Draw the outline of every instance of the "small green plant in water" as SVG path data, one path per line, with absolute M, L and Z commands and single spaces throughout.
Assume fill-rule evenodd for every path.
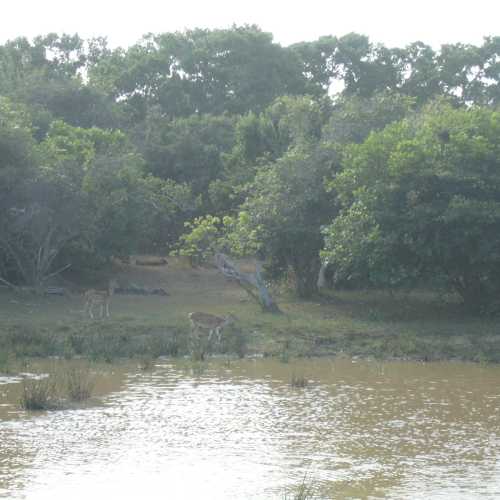
M 225 332 L 222 343 L 223 345 L 222 352 L 228 352 L 235 353 L 240 359 L 244 358 L 247 353 L 248 349 L 247 347 L 248 343 L 248 339 L 246 334 L 241 330 L 243 329 L 233 326 L 229 326 Z
M 299 375 L 294 374 L 293 372 L 290 380 L 290 384 L 292 387 L 299 388 L 304 388 L 308 386 L 308 380 L 305 376 Z
M 57 391 L 55 382 L 50 376 L 45 378 L 37 379 L 24 379 L 22 383 L 22 391 L 20 399 L 20 405 L 22 409 L 30 411 L 40 411 L 54 409 L 57 407 Z
M 290 351 L 291 343 L 289 339 L 280 342 L 281 344 L 281 348 L 279 352 L 279 358 L 280 362 L 285 363 L 285 364 L 289 362 L 290 355 Z
M 185 371 L 189 373 L 193 376 L 200 376 L 204 374 L 207 368 L 207 366 L 205 362 L 197 360 L 192 360 L 185 366 Z
M 79 402 L 90 398 L 95 384 L 93 376 L 92 376 L 88 367 L 70 367 L 64 374 L 65 392 L 69 400 Z
M 11 372 L 11 357 L 8 353 L 4 351 L 0 351 L 0 373 L 2 373 L 6 374 Z
M 312 499 L 313 489 L 311 485 L 307 481 L 307 476 L 305 475 L 302 481 L 295 491 L 290 494 L 285 494 L 282 500 L 307 500 Z
M 141 358 L 139 361 L 139 369 L 144 372 L 147 371 L 152 371 L 154 367 L 154 361 L 153 357 L 146 356 L 146 357 Z

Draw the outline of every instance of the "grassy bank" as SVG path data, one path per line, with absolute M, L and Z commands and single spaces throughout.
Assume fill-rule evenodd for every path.
M 26 295 L 21 296 L 5 290 L 0 292 L 0 358 L 32 356 L 84 357 L 109 360 L 120 357 L 155 357 L 163 355 L 183 355 L 188 353 L 189 311 L 202 311 L 220 315 L 231 313 L 238 317 L 237 325 L 227 328 L 222 345 L 216 351 L 279 356 L 284 362 L 290 357 L 344 354 L 382 359 L 399 358 L 422 360 L 455 359 L 488 362 L 500 362 L 500 325 L 497 319 L 476 318 L 465 315 L 459 304 L 427 292 L 416 292 L 394 296 L 381 292 L 336 292 L 308 302 L 299 301 L 290 295 L 284 294 L 277 297 L 284 314 L 277 316 L 262 313 L 238 286 L 228 282 L 213 269 L 192 269 L 171 258 L 167 266 L 150 267 L 131 265 L 115 268 L 117 278 L 122 286 L 134 285 L 165 288 L 169 296 L 115 295 L 111 304 L 111 319 L 91 320 L 83 313 L 83 298 L 76 290 L 68 296 L 39 297 Z

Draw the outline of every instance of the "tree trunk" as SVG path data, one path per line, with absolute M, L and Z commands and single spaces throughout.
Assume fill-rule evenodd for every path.
M 256 269 L 254 273 L 242 273 L 237 267 L 228 257 L 220 253 L 215 255 L 215 263 L 217 268 L 222 272 L 224 276 L 236 281 L 261 307 L 264 312 L 277 313 L 281 313 L 280 309 L 269 292 L 262 277 L 262 265 L 258 260 L 256 264 Z
M 319 290 L 326 287 L 327 286 L 326 277 L 326 271 L 328 266 L 328 262 L 322 262 L 318 273 L 317 284 L 317 289 Z
M 318 293 L 318 275 L 321 265 L 319 257 L 315 256 L 316 257 L 306 258 L 300 257 L 292 261 L 291 265 L 294 272 L 296 281 L 295 286 L 297 295 L 301 298 L 310 298 Z

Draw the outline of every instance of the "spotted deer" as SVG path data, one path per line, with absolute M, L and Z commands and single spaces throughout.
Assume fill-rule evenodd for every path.
M 85 313 L 89 314 L 90 318 L 94 319 L 93 310 L 95 306 L 100 306 L 100 318 L 104 318 L 104 310 L 106 313 L 106 317 L 110 317 L 109 307 L 111 298 L 114 294 L 114 291 L 118 288 L 118 284 L 116 280 L 109 280 L 108 290 L 99 290 L 91 289 L 87 290 L 84 294 L 85 302 Z
M 221 341 L 222 330 L 228 325 L 233 323 L 236 321 L 236 317 L 230 314 L 226 316 L 221 317 L 202 312 L 192 312 L 188 314 L 191 325 L 191 329 L 192 333 L 196 332 L 200 333 L 200 331 L 208 331 L 208 341 L 210 341 L 214 333 L 217 337 L 219 344 Z

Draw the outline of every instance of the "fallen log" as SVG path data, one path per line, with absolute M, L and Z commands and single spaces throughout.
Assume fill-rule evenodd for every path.
M 167 259 L 163 258 L 158 258 L 156 259 L 135 259 L 135 265 L 142 266 L 163 266 L 168 265 L 168 263 Z
M 139 295 L 148 296 L 152 295 L 163 296 L 169 296 L 169 293 L 165 289 L 160 287 L 154 288 L 143 287 L 136 285 L 130 285 L 126 287 L 120 287 L 116 288 L 114 292 L 115 294 L 132 295 Z

